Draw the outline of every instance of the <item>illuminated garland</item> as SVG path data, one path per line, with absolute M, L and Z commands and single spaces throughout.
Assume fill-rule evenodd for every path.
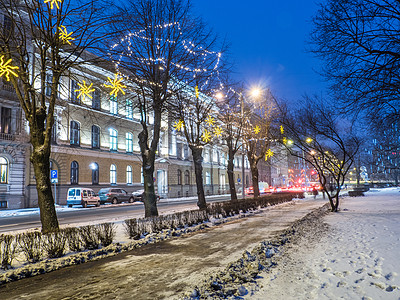
M 17 70 L 20 68 L 17 66 L 13 66 L 9 64 L 12 62 L 12 59 L 7 60 L 9 61 L 4 62 L 4 55 L 0 57 L 0 77 L 4 75 L 5 75 L 7 81 L 10 81 L 10 77 L 8 76 L 12 75 L 16 77 L 18 77 L 18 74 L 13 70 Z
M 94 87 L 93 89 L 92 86 L 93 84 L 91 83 L 88 87 L 86 84 L 85 80 L 83 80 L 83 84 L 78 83 L 78 86 L 81 88 L 74 91 L 79 93 L 77 97 L 78 98 L 84 97 L 83 98 L 84 100 L 86 96 L 92 99 L 91 93 L 95 91 Z
M 76 38 L 71 37 L 71 36 L 73 32 L 68 33 L 65 26 L 61 25 L 62 26 L 58 27 L 59 31 L 59 38 L 66 44 L 72 45 L 70 41 L 74 40 Z
M 55 5 L 57 9 L 60 9 L 59 3 L 62 3 L 62 0 L 44 0 L 44 2 L 45 4 L 50 2 L 50 8 L 53 9 L 54 5 Z

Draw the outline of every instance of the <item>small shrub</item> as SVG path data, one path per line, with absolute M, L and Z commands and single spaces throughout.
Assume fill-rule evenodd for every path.
M 44 235 L 43 238 L 43 247 L 46 252 L 48 257 L 50 258 L 54 258 L 61 257 L 64 255 L 66 246 L 66 239 L 67 235 L 66 235 L 65 231 L 59 231 L 55 232 L 52 232 Z
M 101 244 L 105 247 L 111 244 L 112 244 L 116 234 L 115 225 L 114 223 L 104 223 L 97 225 L 97 232 L 98 238 L 101 242 Z
M 98 249 L 100 242 L 98 238 L 97 228 L 98 227 L 90 225 L 80 227 L 79 230 L 80 237 L 82 241 L 84 249 L 91 250 Z
M 140 234 L 138 230 L 138 222 L 136 218 L 132 219 L 125 220 L 124 225 L 125 231 L 130 239 L 138 239 L 140 238 Z
M 1 268 L 6 270 L 10 268 L 11 268 L 12 262 L 15 257 L 15 254 L 17 250 L 17 243 L 16 238 L 12 235 L 2 235 L 4 234 L 0 235 L 0 258 Z
M 81 251 L 83 247 L 83 243 L 80 235 L 80 231 L 78 228 L 72 227 L 70 228 L 66 228 L 63 230 L 65 234 L 66 238 L 66 243 L 68 244 L 68 248 L 72 251 L 75 252 L 79 252 Z
M 39 232 L 34 231 L 36 232 L 30 232 L 22 233 L 17 236 L 17 241 L 19 245 L 20 248 L 24 254 L 27 261 L 30 262 L 36 262 L 40 260 L 42 255 L 42 234 Z

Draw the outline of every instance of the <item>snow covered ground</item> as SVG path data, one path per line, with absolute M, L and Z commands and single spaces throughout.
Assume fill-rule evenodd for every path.
M 291 246 L 276 268 L 270 274 L 263 274 L 264 278 L 260 280 L 259 285 L 263 287 L 254 295 L 249 295 L 247 299 L 386 299 L 400 299 L 400 188 L 388 188 L 368 191 L 365 197 L 344 198 L 340 206 L 341 210 L 337 213 L 331 213 L 324 217 L 323 221 L 329 224 L 329 229 L 321 234 L 317 230 L 308 237 L 303 238 L 300 243 Z

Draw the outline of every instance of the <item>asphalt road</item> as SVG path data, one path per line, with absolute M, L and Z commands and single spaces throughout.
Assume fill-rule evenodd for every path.
M 100 223 L 107 220 L 120 221 L 131 218 L 137 218 L 144 217 L 144 205 L 140 202 L 130 204 L 126 203 L 114 205 L 103 205 L 99 207 L 90 207 L 85 209 L 78 207 L 72 210 L 62 211 L 58 211 L 57 214 L 60 225 L 72 225 L 76 223 L 89 222 L 96 222 Z M 41 228 L 40 218 L 39 214 L 27 214 L 25 215 L 19 215 L 4 217 L 0 217 L 0 233 L 37 228 Z M 176 210 L 183 211 L 181 210 L 195 209 L 198 207 L 196 206 L 197 199 L 187 199 L 183 198 L 178 201 L 168 201 L 168 199 L 161 199 L 157 206 L 160 214 L 167 211 Z M 228 195 L 219 197 L 207 198 L 207 202 L 211 202 L 225 200 L 229 200 Z

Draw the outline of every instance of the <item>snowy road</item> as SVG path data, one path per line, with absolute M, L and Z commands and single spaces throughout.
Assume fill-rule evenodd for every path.
M 274 207 L 252 217 L 238 220 L 183 237 L 147 246 L 110 258 L 63 269 L 43 275 L 14 282 L 0 287 L 0 299 L 38 299 L 42 300 L 73 299 L 170 299 L 200 283 L 205 276 L 223 268 L 229 263 L 238 259 L 245 250 L 254 248 L 258 243 L 285 229 L 293 222 L 301 218 L 314 209 L 323 205 L 327 201 L 317 200 L 301 200 L 295 202 Z

